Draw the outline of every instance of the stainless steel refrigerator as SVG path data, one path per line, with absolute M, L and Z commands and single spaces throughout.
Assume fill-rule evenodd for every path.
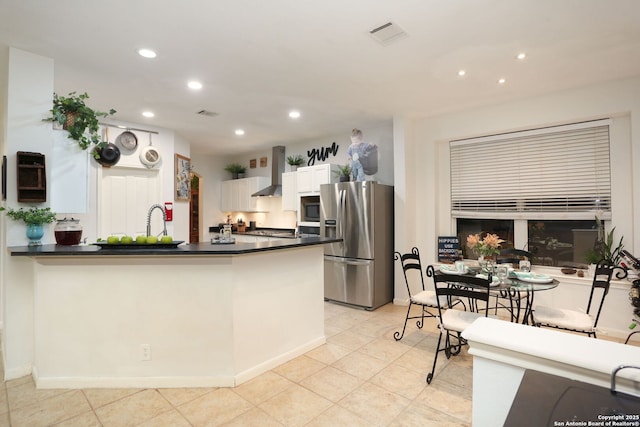
M 360 181 L 321 185 L 320 190 L 320 231 L 322 236 L 343 238 L 342 242 L 325 245 L 324 276 L 325 299 L 356 306 L 372 310 L 393 300 L 393 204 L 394 198 L 392 186 L 383 185 L 372 181 Z

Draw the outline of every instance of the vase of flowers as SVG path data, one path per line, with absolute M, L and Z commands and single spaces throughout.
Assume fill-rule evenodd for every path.
M 495 261 L 495 256 L 500 253 L 500 246 L 504 241 L 497 234 L 487 233 L 482 238 L 480 233 L 476 234 L 472 234 L 467 237 L 467 247 L 473 251 L 478 257 L 479 262 L 484 272 L 488 273 L 493 272 L 493 268 Z

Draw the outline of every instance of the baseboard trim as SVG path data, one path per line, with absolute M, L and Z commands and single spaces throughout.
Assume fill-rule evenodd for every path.
M 394 297 L 393 302 L 394 305 L 407 306 L 409 305 L 409 298 L 405 298 L 401 299 L 399 298 L 395 298 Z
M 22 376 L 32 374 L 37 389 L 73 389 L 96 388 L 187 388 L 210 387 L 235 387 L 256 377 L 265 372 L 304 354 L 313 349 L 324 344 L 326 340 L 325 336 L 321 336 L 283 354 L 263 362 L 233 376 L 212 376 L 192 377 L 188 376 L 156 377 L 41 377 L 36 368 L 27 370 Z
M 98 388 L 145 388 L 149 389 L 160 388 L 190 388 L 213 387 L 233 387 L 235 383 L 234 378 L 230 376 L 200 377 L 119 377 L 49 377 L 41 378 L 35 368 L 33 374 L 34 381 L 37 389 L 75 389 Z
M 252 379 L 265 372 L 304 354 L 313 349 L 326 343 L 326 337 L 322 336 L 311 341 L 274 358 L 267 360 L 236 375 L 235 380 L 236 380 L 235 385 L 239 385 Z

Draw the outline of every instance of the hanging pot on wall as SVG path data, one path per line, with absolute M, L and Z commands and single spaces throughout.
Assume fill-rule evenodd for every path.
M 152 136 L 149 132 L 149 145 L 141 150 L 140 155 L 140 162 L 148 168 L 152 168 L 156 166 L 160 162 L 161 158 L 160 154 L 158 150 L 152 146 Z
M 108 131 L 108 127 L 105 128 L 106 142 L 107 142 L 105 146 L 99 149 L 97 146 L 94 150 L 98 153 L 98 158 L 95 160 L 104 167 L 109 167 L 113 166 L 117 164 L 120 158 L 120 152 L 119 147 L 109 141 Z
M 115 142 L 121 149 L 125 153 L 132 153 L 136 150 L 138 142 L 137 137 L 134 133 L 128 130 L 126 130 L 117 136 Z

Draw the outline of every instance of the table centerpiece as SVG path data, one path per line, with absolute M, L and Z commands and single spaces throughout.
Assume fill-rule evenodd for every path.
M 483 238 L 481 237 L 483 233 L 477 233 L 475 234 L 470 234 L 467 238 L 466 246 L 470 249 L 478 256 L 479 263 L 485 273 L 493 273 L 493 269 L 496 261 L 495 257 L 500 253 L 500 246 L 504 241 L 498 235 L 490 233 L 485 233 Z

